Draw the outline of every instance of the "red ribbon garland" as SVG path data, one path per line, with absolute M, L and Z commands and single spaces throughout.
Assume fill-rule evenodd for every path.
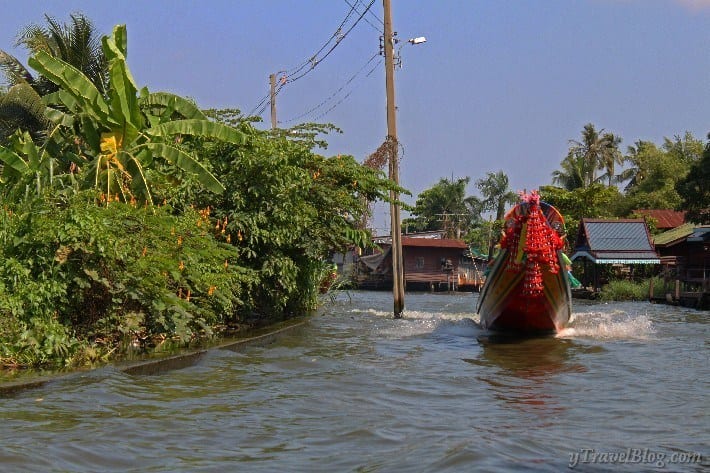
M 557 258 L 557 251 L 563 247 L 563 240 L 558 234 L 548 223 L 540 207 L 540 198 L 537 190 L 529 194 L 521 193 L 522 208 L 514 213 L 513 218 L 507 222 L 505 233 L 501 241 L 501 248 L 510 249 L 506 269 L 510 271 L 518 271 L 525 270 L 523 296 L 536 297 L 542 294 L 544 288 L 543 284 L 542 273 L 545 269 L 554 274 L 558 273 L 560 268 Z M 522 227 L 527 222 L 527 226 L 523 251 L 526 257 L 520 262 L 515 262 L 516 250 L 519 246 Z

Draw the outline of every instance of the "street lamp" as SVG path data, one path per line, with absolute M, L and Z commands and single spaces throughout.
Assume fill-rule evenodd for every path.
M 391 0 L 383 0 L 384 14 L 384 47 L 387 103 L 387 123 L 388 135 L 386 140 L 389 144 L 389 177 L 395 184 L 399 185 L 398 149 L 399 143 L 397 138 L 394 75 L 395 58 L 394 53 L 394 45 L 396 40 L 393 34 L 391 12 Z M 401 224 L 399 200 L 399 193 L 391 189 L 390 196 L 392 274 L 393 276 L 394 318 L 400 318 L 404 309 L 404 278 L 401 233 Z M 412 44 L 420 44 L 426 42 L 426 38 L 422 36 L 407 40 Z

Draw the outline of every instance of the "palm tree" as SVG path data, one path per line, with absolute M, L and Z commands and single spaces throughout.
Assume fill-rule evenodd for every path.
M 481 202 L 483 210 L 490 210 L 496 212 L 496 221 L 501 222 L 505 216 L 506 205 L 515 203 L 518 199 L 518 195 L 509 188 L 509 180 L 507 175 L 501 171 L 496 172 L 498 173 L 488 172 L 485 177 L 476 181 L 476 184 L 483 197 Z M 495 243 L 495 239 L 489 240 L 489 255 L 493 254 Z
M 102 95 L 106 95 L 108 84 L 108 64 L 101 45 L 101 38 L 90 20 L 80 13 L 70 15 L 70 24 L 60 24 L 55 18 L 45 15 L 47 26 L 31 25 L 24 28 L 19 33 L 15 46 L 23 46 L 32 56 L 41 51 L 72 65 L 88 77 Z M 0 49 L 0 69 L 6 77 L 9 88 L 5 94 L 0 94 L 0 144 L 8 144 L 9 135 L 19 129 L 29 132 L 33 139 L 41 141 L 46 133 L 50 123 L 44 115 L 44 107 L 41 102 L 41 97 L 56 91 L 60 88 L 49 79 L 41 75 L 34 76 L 17 58 Z
M 573 190 L 581 187 L 585 188 L 606 178 L 610 187 L 616 178 L 614 174 L 615 164 L 623 164 L 624 159 L 618 148 L 622 139 L 611 133 L 604 133 L 603 129 L 598 132 L 591 122 L 584 126 L 582 133 L 582 141 L 570 140 L 570 147 L 567 155 L 562 162 L 562 171 L 553 171 L 553 183 L 562 185 L 566 190 Z M 596 170 L 606 170 L 606 174 L 598 178 Z
M 560 186 L 569 191 L 585 187 L 586 176 L 588 172 L 584 156 L 578 156 L 570 152 L 560 164 L 562 169 L 553 171 L 552 176 L 552 183 Z
M 615 165 L 623 165 L 626 160 L 619 148 L 622 138 L 611 133 L 603 133 L 601 140 L 599 169 L 604 169 L 606 173 L 599 178 L 601 179 L 606 178 L 608 183 L 608 187 L 617 182 L 620 182 L 621 176 L 615 175 Z
M 31 56 L 42 51 L 71 65 L 83 73 L 96 87 L 104 95 L 108 86 L 108 63 L 102 49 L 101 36 L 96 30 L 92 22 L 81 13 L 70 14 L 70 24 L 61 24 L 55 18 L 45 15 L 47 27 L 34 24 L 30 25 L 20 30 L 15 46 L 21 46 L 28 50 Z M 48 79 L 42 76 L 33 76 L 16 58 L 0 50 L 0 67 L 5 73 L 11 85 L 23 82 L 30 84 L 41 96 L 58 90 L 58 86 Z
M 471 218 L 470 209 L 476 206 L 471 197 L 466 197 L 466 187 L 470 181 L 469 177 L 453 180 L 443 178 L 434 186 L 424 191 L 418 196 L 415 206 L 411 213 L 418 218 L 408 221 L 418 229 L 423 230 L 446 230 L 448 236 L 458 237 L 461 230 L 466 231 Z
M 41 139 L 50 125 L 49 120 L 44 116 L 45 107 L 36 91 L 26 83 L 19 83 L 10 87 L 6 92 L 0 91 L 0 145 L 7 144 L 9 136 L 19 129 L 28 131 L 35 140 Z
M 648 162 L 649 156 L 657 155 L 661 152 L 654 143 L 641 140 L 637 140 L 635 144 L 627 148 L 627 154 L 624 161 L 631 163 L 631 167 L 624 170 L 619 176 L 618 181 L 620 182 L 629 181 L 625 188 L 625 193 L 636 187 L 645 179 L 648 177 L 649 171 Z
M 506 205 L 515 203 L 518 199 L 518 195 L 509 188 L 509 180 L 507 175 L 501 171 L 496 172 L 498 173 L 488 172 L 485 177 L 476 181 L 476 185 L 483 196 L 482 205 L 484 210 L 496 211 L 496 220 L 502 220 L 505 215 Z

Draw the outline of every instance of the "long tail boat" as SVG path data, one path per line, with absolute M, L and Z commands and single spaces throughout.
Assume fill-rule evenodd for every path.
M 500 251 L 493 262 L 479 297 L 477 309 L 482 327 L 490 330 L 532 334 L 558 331 L 565 327 L 571 315 L 571 292 L 563 256 L 565 227 L 563 218 L 554 207 L 541 201 L 537 190 L 530 193 L 521 193 L 521 201 L 505 216 L 505 228 L 500 243 Z

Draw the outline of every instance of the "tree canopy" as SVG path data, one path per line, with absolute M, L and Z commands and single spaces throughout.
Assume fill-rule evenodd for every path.
M 553 184 L 558 184 L 569 191 L 582 187 L 588 187 L 595 183 L 606 180 L 609 187 L 619 180 L 615 173 L 616 165 L 624 164 L 624 158 L 619 149 L 621 138 L 611 133 L 597 130 L 594 124 L 588 123 L 583 128 L 581 141 L 571 140 L 568 154 L 561 163 L 561 170 L 557 170 L 552 173 Z M 605 174 L 598 176 L 597 170 L 605 170 Z
M 470 181 L 469 177 L 452 180 L 441 178 L 438 183 L 420 193 L 411 212 L 414 218 L 404 220 L 403 225 L 411 230 L 420 231 L 443 230 L 450 238 L 456 238 L 468 231 L 472 221 L 480 211 L 480 202 L 474 197 L 466 197 L 466 187 Z
M 693 163 L 686 177 L 678 181 L 675 188 L 681 199 L 681 203 L 680 208 L 687 211 L 686 219 L 691 222 L 702 224 L 710 224 L 710 132 L 708 135 L 708 141 L 704 149 L 701 159 Z

